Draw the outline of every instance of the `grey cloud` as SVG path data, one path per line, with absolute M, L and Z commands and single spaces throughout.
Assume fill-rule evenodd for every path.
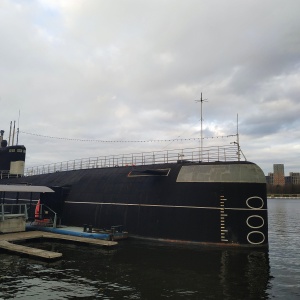
M 293 132 L 298 135 L 300 44 L 298 30 L 300 23 L 298 15 L 300 5 L 297 0 L 275 1 L 190 1 L 108 1 L 84 0 L 55 2 L 44 0 L 25 3 L 18 1 L 4 1 L 1 8 L 0 29 L 1 45 L 0 49 L 1 63 L 0 102 L 2 109 L 2 125 L 6 131 L 10 120 L 17 118 L 18 110 L 21 110 L 21 127 L 23 131 L 55 136 L 111 140 L 116 139 L 140 140 L 158 138 L 194 137 L 199 136 L 200 106 L 194 100 L 199 99 L 201 91 L 208 102 L 204 103 L 204 135 L 208 136 L 236 133 L 236 115 L 239 114 L 241 141 L 252 159 L 266 168 L 278 154 L 278 142 L 286 131 L 285 141 L 293 150 L 289 157 L 296 157 L 298 140 L 288 136 Z M 168 144 L 128 144 L 124 145 L 68 142 L 63 140 L 49 140 L 24 134 L 20 136 L 28 148 L 28 165 L 46 160 L 50 162 L 78 158 L 82 156 L 135 150 L 160 149 Z M 45 148 L 58 148 L 63 151 L 50 151 L 44 156 Z M 171 143 L 172 147 L 182 146 L 182 143 Z

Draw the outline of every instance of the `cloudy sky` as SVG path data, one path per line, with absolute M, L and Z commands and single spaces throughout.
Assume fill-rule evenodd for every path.
M 199 140 L 119 143 L 100 143 L 95 140 L 124 141 L 142 141 L 200 137 L 201 104 L 194 101 L 200 98 L 201 92 L 207 101 L 203 103 L 203 134 L 205 147 L 214 140 L 207 137 L 235 135 L 237 130 L 237 114 L 239 122 L 240 145 L 247 159 L 258 164 L 266 174 L 272 171 L 274 163 L 284 163 L 286 172 L 300 172 L 300 33 L 300 0 L 217 0 L 26 0 L 0 0 L 0 88 L 1 126 L 8 140 L 10 121 L 15 121 L 20 130 L 18 142 L 27 148 L 26 167 L 94 156 L 199 146 Z M 235 137 L 217 139 L 219 144 L 229 144 L 234 141 Z

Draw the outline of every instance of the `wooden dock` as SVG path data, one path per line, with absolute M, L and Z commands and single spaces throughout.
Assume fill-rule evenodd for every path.
M 65 240 L 73 242 L 80 243 L 90 244 L 109 247 L 117 245 L 117 242 L 88 238 L 59 234 L 52 233 L 48 232 L 34 231 L 29 231 L 27 232 L 21 232 L 5 234 L 0 234 L 0 248 L 13 252 L 26 255 L 44 259 L 51 260 L 57 259 L 62 257 L 62 253 L 55 252 L 38 249 L 21 245 L 16 244 L 12 243 L 18 241 L 23 241 L 40 238 L 50 239 Z

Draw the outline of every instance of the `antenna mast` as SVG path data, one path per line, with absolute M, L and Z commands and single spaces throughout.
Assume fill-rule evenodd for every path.
M 20 114 L 20 109 L 19 111 L 18 122 L 17 135 L 17 143 L 16 143 L 18 146 L 19 132 L 19 128 Z
M 237 141 L 238 153 L 237 151 L 238 157 L 238 161 L 240 161 L 240 151 L 239 138 L 239 134 L 238 119 L 238 113 L 237 115 Z
M 200 102 L 201 104 L 201 143 L 200 150 L 201 148 L 200 153 L 200 161 L 202 161 L 203 145 L 203 116 L 202 118 L 203 110 L 203 103 L 204 101 L 207 102 L 207 99 L 203 99 L 202 97 L 202 93 L 201 91 L 201 96 L 200 100 L 195 100 L 195 102 Z
M 11 120 L 10 125 L 9 139 L 8 146 L 10 146 L 11 138 L 12 122 Z
M 16 121 L 14 121 L 13 133 L 12 140 L 12 147 L 14 144 L 15 130 L 15 125 Z
M 237 116 L 237 132 L 236 137 L 237 135 L 237 141 L 232 143 L 237 145 L 237 149 L 238 161 L 240 161 L 241 155 L 242 154 L 246 162 L 247 160 L 242 150 L 241 149 L 239 142 L 239 136 L 238 121 L 238 113 Z

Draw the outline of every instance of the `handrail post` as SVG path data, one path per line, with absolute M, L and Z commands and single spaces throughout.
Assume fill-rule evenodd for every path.
M 2 212 L 1 211 L 2 215 L 1 213 L 2 217 L 2 221 L 4 221 L 4 204 L 1 204 Z
M 43 204 L 41 205 L 40 216 L 42 216 L 42 212 L 44 208 L 44 207 L 50 211 L 54 214 L 53 227 L 54 228 L 56 228 L 57 224 L 57 213 L 51 209 L 51 208 L 46 205 Z
M 57 226 L 57 215 L 55 212 L 53 224 L 53 228 L 56 228 Z
M 24 210 L 25 216 L 25 220 L 28 220 L 28 213 L 27 208 L 27 204 L 24 204 L 24 208 L 25 212 Z

